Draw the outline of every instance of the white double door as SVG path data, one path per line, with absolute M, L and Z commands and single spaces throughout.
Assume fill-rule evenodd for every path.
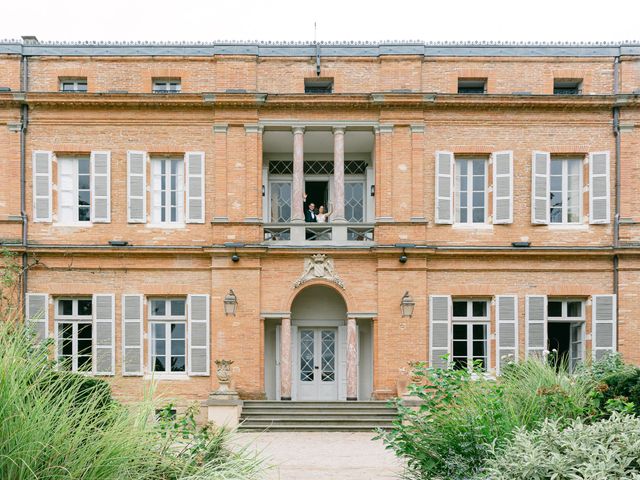
M 297 333 L 297 356 L 296 360 L 297 364 L 296 375 L 298 400 L 316 400 L 325 401 L 338 399 L 338 328 L 315 328 L 299 327 Z

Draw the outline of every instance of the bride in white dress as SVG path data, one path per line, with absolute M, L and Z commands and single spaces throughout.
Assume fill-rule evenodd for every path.
M 332 212 L 328 210 L 325 214 L 325 209 L 323 205 L 322 204 L 319 208 L 318 213 L 316 216 L 317 218 L 317 222 L 320 223 L 325 223 L 329 221 L 329 216 L 330 216 Z

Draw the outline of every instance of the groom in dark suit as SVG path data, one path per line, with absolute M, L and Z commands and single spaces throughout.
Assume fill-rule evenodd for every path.
M 304 207 L 305 222 L 317 223 L 317 217 L 315 211 L 315 205 L 316 204 L 312 203 L 307 204 L 306 199 L 307 199 L 307 195 L 305 192 L 304 199 Z

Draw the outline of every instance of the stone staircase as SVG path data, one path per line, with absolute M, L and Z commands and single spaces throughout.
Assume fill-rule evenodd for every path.
M 244 401 L 239 430 L 249 431 L 369 431 L 378 428 L 390 429 L 397 413 L 397 409 L 384 401 L 363 401 L 351 402 L 341 401 L 319 402 L 297 401 Z

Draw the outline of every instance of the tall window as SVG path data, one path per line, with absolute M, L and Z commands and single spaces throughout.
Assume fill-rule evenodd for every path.
M 346 181 L 344 184 L 344 200 L 345 218 L 348 222 L 359 223 L 364 221 L 365 199 L 364 195 L 365 185 L 364 181 Z
M 151 366 L 153 371 L 168 373 L 186 371 L 186 324 L 185 299 L 152 299 L 149 303 L 150 308 L 149 315 L 149 322 L 151 334 L 151 343 L 150 347 L 151 357 Z
M 292 190 L 291 181 L 272 181 L 270 184 L 270 221 L 276 223 L 285 223 L 290 221 L 292 211 L 291 198 Z
M 455 219 L 456 223 L 468 224 L 477 223 L 485 223 L 486 219 L 487 189 L 487 159 L 456 159 L 455 161 L 455 177 L 456 199 Z
M 181 80 L 177 78 L 173 79 L 153 79 L 153 93 L 159 93 L 163 94 L 170 93 L 181 93 Z
M 87 92 L 87 78 L 60 78 L 59 88 L 61 92 Z
M 64 223 L 91 222 L 91 184 L 90 161 L 89 157 L 65 157 L 58 159 L 59 179 L 59 222 Z
M 552 158 L 550 164 L 550 219 L 551 223 L 562 223 L 566 224 L 577 223 L 581 223 L 582 197 L 582 159 L 556 159 Z
M 455 369 L 467 369 L 479 363 L 484 370 L 488 367 L 488 341 L 489 319 L 489 302 L 485 300 L 453 300 L 453 307 L 452 328 L 453 354 L 452 358 Z
M 92 368 L 92 298 L 78 298 L 76 299 L 57 299 L 55 309 L 55 333 L 57 344 L 57 357 L 60 369 L 77 372 L 91 372 Z
M 184 163 L 183 159 L 160 158 L 151 159 L 152 177 L 152 223 L 182 223 L 184 220 Z

